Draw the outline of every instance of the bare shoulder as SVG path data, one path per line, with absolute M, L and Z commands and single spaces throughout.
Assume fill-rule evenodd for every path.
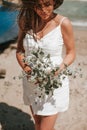
M 72 30 L 72 25 L 70 20 L 66 17 L 65 16 L 61 24 L 61 27 L 63 31 L 66 30 L 64 31 L 68 31 Z
M 64 41 L 65 45 L 66 44 L 73 42 L 74 42 L 74 37 L 73 28 L 70 20 L 66 17 L 64 18 L 63 19 L 61 25 L 61 30 Z

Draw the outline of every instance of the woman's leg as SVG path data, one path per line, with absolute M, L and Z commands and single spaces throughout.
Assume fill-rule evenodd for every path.
M 33 113 L 32 106 L 30 106 L 30 107 L 32 114 L 33 117 L 35 122 L 35 130 L 40 130 L 41 117 L 40 115 L 34 115 Z
M 35 121 L 35 130 L 40 130 L 41 117 L 42 116 L 37 115 L 33 115 L 33 117 Z
M 41 116 L 40 130 L 54 130 L 54 127 L 58 114 L 54 114 L 56 115 L 46 116 Z

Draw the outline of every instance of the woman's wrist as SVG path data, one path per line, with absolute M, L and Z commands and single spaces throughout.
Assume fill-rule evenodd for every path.
M 64 61 L 60 66 L 58 72 L 59 73 L 63 70 L 67 68 L 68 67 L 68 63 L 67 65 Z
M 23 70 L 27 67 L 27 64 L 23 64 L 23 68 L 22 66 Z
M 68 66 L 68 63 L 67 65 L 64 61 L 63 63 L 65 68 L 69 67 Z

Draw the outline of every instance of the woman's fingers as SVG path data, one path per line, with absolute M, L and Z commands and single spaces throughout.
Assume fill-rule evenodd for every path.
M 31 68 L 28 66 L 27 65 L 24 69 L 24 70 L 28 75 L 31 74 Z
M 56 71 L 55 74 L 56 77 L 58 75 L 58 71 Z

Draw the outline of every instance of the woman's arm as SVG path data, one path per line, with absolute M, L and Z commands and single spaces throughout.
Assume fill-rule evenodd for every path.
M 66 18 L 61 25 L 61 29 L 62 33 L 65 46 L 66 50 L 66 54 L 64 58 L 62 63 L 61 63 L 59 71 L 54 74 L 57 75 L 58 73 L 59 72 L 65 68 L 67 66 L 68 66 L 74 61 L 76 53 L 75 55 L 75 45 L 74 41 L 75 43 L 74 39 L 72 26 L 70 21 Z
M 23 47 L 23 38 L 25 37 L 25 33 L 23 31 L 19 30 L 19 32 L 17 44 L 17 49 L 16 54 L 17 60 L 19 64 L 26 73 L 27 73 L 31 72 L 31 68 L 25 63 L 24 64 L 23 60 L 25 57 L 24 52 L 25 54 L 25 51 Z

